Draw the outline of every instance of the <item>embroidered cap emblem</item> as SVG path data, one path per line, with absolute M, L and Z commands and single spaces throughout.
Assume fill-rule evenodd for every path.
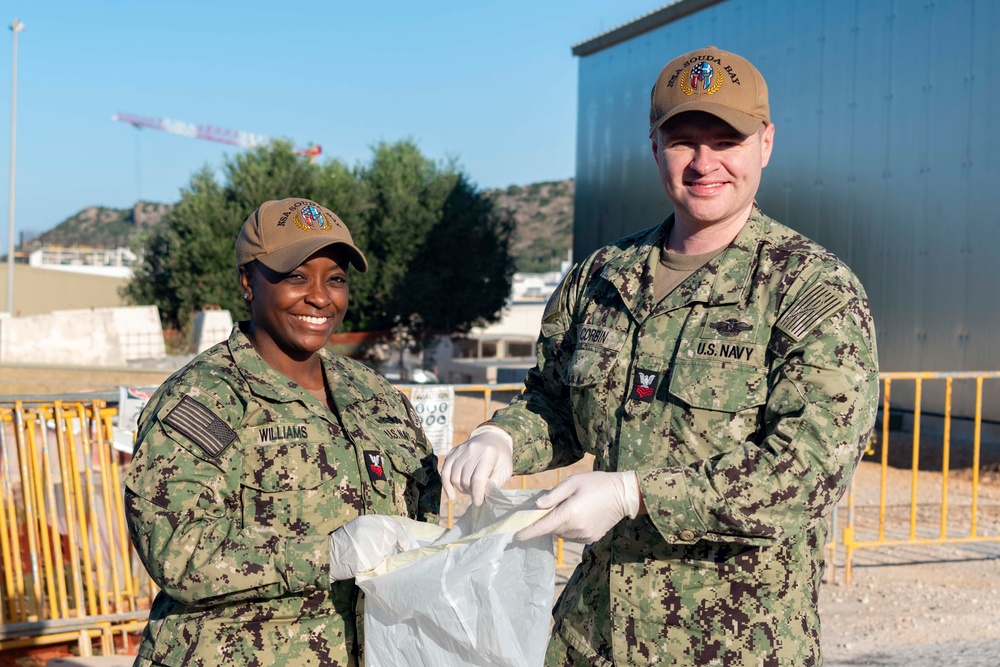
M 713 94 L 718 91 L 722 84 L 723 76 L 716 76 L 716 72 L 710 63 L 703 61 L 695 64 L 683 73 L 680 80 L 680 86 L 683 93 L 690 96 L 696 92 L 703 92 L 707 94 Z
M 316 206 L 308 205 L 296 212 L 293 218 L 296 225 L 301 229 L 305 231 L 326 230 L 332 228 L 332 222 L 325 219 L 321 211 Z
M 365 450 L 364 455 L 367 468 L 372 482 L 385 480 L 385 473 L 383 465 L 383 461 L 381 453 L 377 451 Z
M 636 380 L 630 397 L 643 402 L 651 402 L 655 394 L 659 373 L 655 371 L 644 369 L 636 369 Z
M 709 327 L 724 336 L 733 337 L 752 329 L 752 326 L 733 318 L 730 318 L 726 320 L 712 323 Z

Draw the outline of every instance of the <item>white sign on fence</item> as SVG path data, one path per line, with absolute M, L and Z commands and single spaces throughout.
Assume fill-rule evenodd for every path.
M 113 444 L 114 448 L 128 454 L 132 454 L 134 445 L 135 436 L 138 428 L 137 423 L 140 414 L 155 390 L 155 386 L 144 388 L 119 386 L 119 399 L 117 423 L 114 428 L 114 439 Z
M 430 386 L 426 387 L 413 387 L 411 401 L 416 412 L 421 421 L 423 429 L 429 441 L 432 445 L 435 454 L 444 455 L 450 451 L 453 441 L 454 390 L 452 386 Z

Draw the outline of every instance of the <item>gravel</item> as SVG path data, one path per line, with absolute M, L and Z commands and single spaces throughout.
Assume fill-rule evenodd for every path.
M 943 544 L 906 545 L 859 550 L 855 556 L 851 586 L 844 585 L 842 569 L 838 570 L 838 582 L 822 587 L 820 597 L 824 653 L 827 667 L 855 665 L 906 665 L 910 667 L 995 667 L 1000 666 L 1000 541 L 953 541 Z M 874 463 L 862 462 L 855 479 L 855 501 L 859 540 L 873 539 L 877 534 L 877 511 L 880 468 Z M 923 470 L 917 475 L 918 503 L 915 526 L 918 537 L 933 538 L 941 535 L 942 474 Z M 891 468 L 887 472 L 887 506 L 886 535 L 900 540 L 908 537 L 912 472 Z M 948 520 L 945 531 L 949 538 L 962 539 L 971 534 L 971 475 L 958 472 L 948 479 Z M 979 488 L 977 500 L 977 534 L 1000 540 L 1000 483 L 991 478 Z M 843 564 L 844 550 L 838 549 L 838 562 Z

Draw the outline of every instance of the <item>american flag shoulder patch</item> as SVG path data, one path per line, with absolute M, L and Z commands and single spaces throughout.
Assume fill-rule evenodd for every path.
M 797 298 L 794 304 L 780 317 L 775 326 L 793 340 L 797 342 L 821 322 L 838 311 L 846 305 L 847 300 L 828 286 L 822 283 L 817 283 Z
M 546 322 L 558 315 L 562 307 L 563 292 L 565 288 L 565 279 L 550 297 L 546 304 L 545 308 L 543 312 L 542 321 Z
M 236 432 L 210 410 L 194 399 L 189 396 L 185 395 L 177 405 L 164 417 L 163 421 L 198 445 L 207 454 L 213 458 L 218 457 L 237 437 Z

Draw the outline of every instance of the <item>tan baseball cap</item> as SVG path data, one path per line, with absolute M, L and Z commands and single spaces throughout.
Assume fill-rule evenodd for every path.
M 287 274 L 320 249 L 330 245 L 343 245 L 351 251 L 351 263 L 362 273 L 367 271 L 368 264 L 364 255 L 354 244 L 346 225 L 330 210 L 310 200 L 298 198 L 265 201 L 245 221 L 235 244 L 236 258 L 239 267 L 256 259 L 274 271 Z
M 718 117 L 746 136 L 752 134 L 762 125 L 770 123 L 768 96 L 766 84 L 760 72 L 743 57 L 710 46 L 676 57 L 662 69 L 651 92 L 650 125 L 650 136 L 667 120 L 678 114 L 690 111 L 702 111 Z

